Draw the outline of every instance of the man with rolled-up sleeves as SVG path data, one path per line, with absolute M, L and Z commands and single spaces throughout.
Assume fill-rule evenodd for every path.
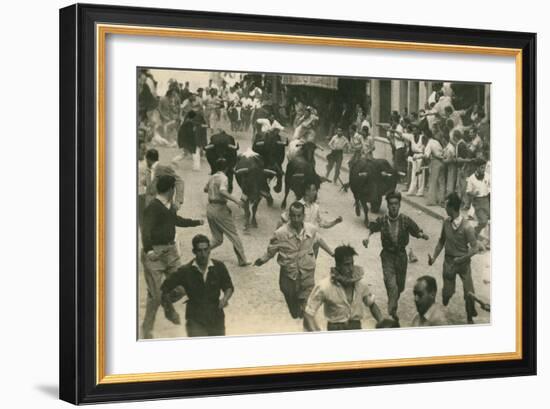
M 295 319 L 303 318 L 305 304 L 314 286 L 314 277 L 316 262 L 314 247 L 317 244 L 332 257 L 333 252 L 320 236 L 316 227 L 308 223 L 304 223 L 305 211 L 304 204 L 295 201 L 289 208 L 289 221 L 276 230 L 268 246 L 266 254 L 255 261 L 255 266 L 260 266 L 278 254 L 277 262 L 280 266 L 279 284 L 291 316 Z

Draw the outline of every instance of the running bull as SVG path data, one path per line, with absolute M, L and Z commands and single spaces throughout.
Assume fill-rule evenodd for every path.
M 228 180 L 228 190 L 231 194 L 233 190 L 233 185 L 234 171 L 237 160 L 237 152 L 239 147 L 234 138 L 234 137 L 226 133 L 221 128 L 218 132 L 212 135 L 210 143 L 205 147 L 206 157 L 211 169 L 212 174 L 216 160 L 222 157 L 227 160 L 228 168 L 227 174 Z
M 364 224 L 368 226 L 368 213 L 369 211 L 368 202 L 371 206 L 371 210 L 376 213 L 379 212 L 383 197 L 390 192 L 395 191 L 398 179 L 398 174 L 386 159 L 369 159 L 362 157 L 351 166 L 348 185 L 344 188 L 350 187 L 355 200 L 355 211 L 357 216 L 360 216 L 362 207 L 364 214 Z
M 265 197 L 269 206 L 274 202 L 269 192 L 269 187 L 267 181 L 269 177 L 275 177 L 275 172 L 268 169 L 264 169 L 264 163 L 263 159 L 259 154 L 249 149 L 238 156 L 237 163 L 235 167 L 235 173 L 237 182 L 242 189 L 245 215 L 245 231 L 251 226 L 255 228 L 258 227 L 256 216 L 257 209 L 262 197 Z

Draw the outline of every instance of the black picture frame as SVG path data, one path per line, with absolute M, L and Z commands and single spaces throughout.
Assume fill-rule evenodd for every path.
M 60 354 L 60 399 L 76 404 L 118 401 L 315 389 L 527 375 L 536 375 L 536 85 L 536 34 L 530 33 L 340 21 L 206 12 L 78 4 L 60 9 Z M 476 362 L 278 374 L 102 384 L 98 382 L 97 329 L 97 207 L 96 173 L 97 153 L 96 126 L 96 23 L 159 27 L 205 29 L 219 31 L 265 33 L 286 35 L 379 40 L 394 42 L 421 43 L 521 49 L 522 97 L 522 239 L 521 358 L 513 360 Z

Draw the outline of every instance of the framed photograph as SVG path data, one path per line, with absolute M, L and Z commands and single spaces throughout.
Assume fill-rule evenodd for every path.
M 60 298 L 60 398 L 75 404 L 511 376 L 536 374 L 536 221 L 535 122 L 536 34 L 528 33 L 107 6 L 75 5 L 60 10 L 60 161 L 61 211 Z

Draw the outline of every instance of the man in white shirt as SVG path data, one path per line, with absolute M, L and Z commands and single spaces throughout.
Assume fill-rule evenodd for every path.
M 473 205 L 478 223 L 475 229 L 476 235 L 479 241 L 479 235 L 482 230 L 487 227 L 490 217 L 490 180 L 486 175 L 486 162 L 482 159 L 476 159 L 473 163 L 477 165 L 477 168 L 473 174 L 467 179 L 467 185 L 466 192 L 470 198 Z
M 327 156 L 326 178 L 328 179 L 333 167 L 335 168 L 334 179 L 334 183 L 336 184 L 339 178 L 343 157 L 344 150 L 349 147 L 349 143 L 348 139 L 344 136 L 342 128 L 337 128 L 336 134 L 331 138 L 328 145 L 331 151 Z

